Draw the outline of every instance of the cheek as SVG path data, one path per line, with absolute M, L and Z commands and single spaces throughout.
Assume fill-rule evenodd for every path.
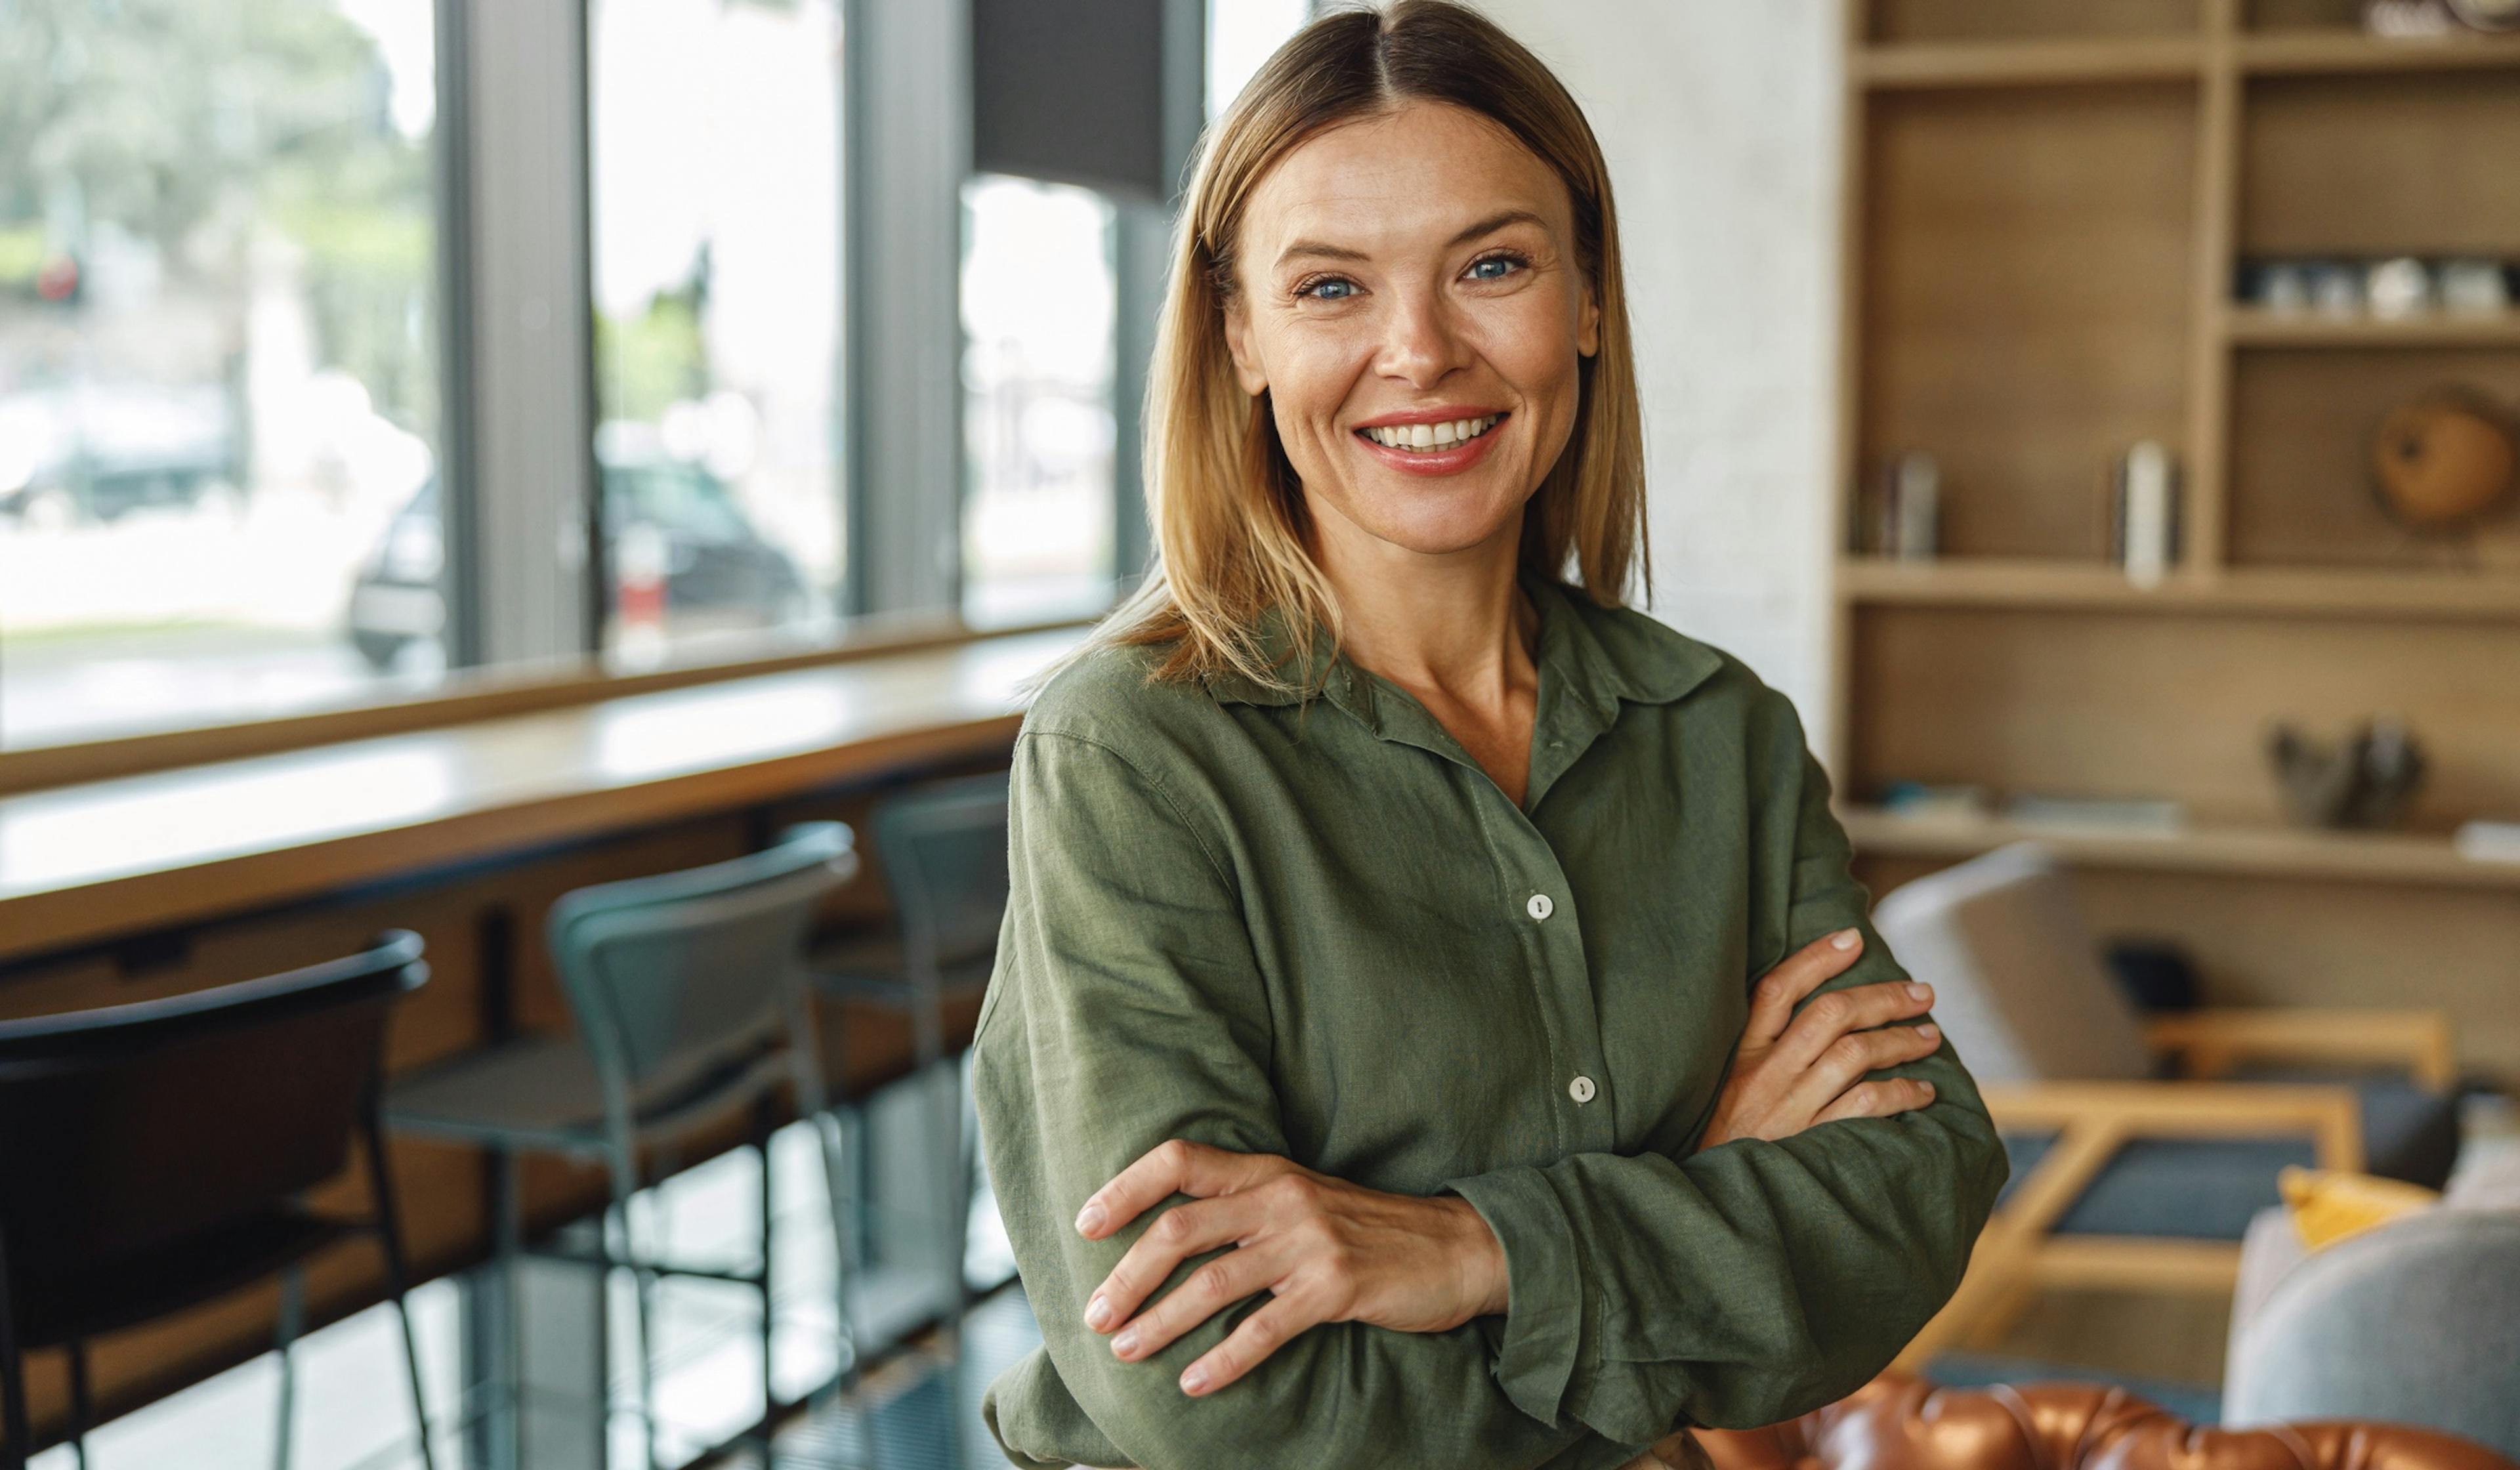
M 1499 310 L 1489 318 L 1479 345 L 1480 355 L 1510 384 L 1532 401 L 1565 399 L 1548 406 L 1571 414 L 1581 359 L 1572 312 L 1559 291 L 1527 291 L 1498 304 Z

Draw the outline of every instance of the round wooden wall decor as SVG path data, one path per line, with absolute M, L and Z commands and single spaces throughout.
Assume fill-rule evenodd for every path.
M 2445 390 L 2429 394 L 2391 413 L 2374 437 L 2372 459 L 2380 501 L 2397 519 L 2413 529 L 2436 532 L 2459 529 L 2497 510 L 2511 493 L 2520 448 L 2508 420 L 2494 405 L 2471 393 Z

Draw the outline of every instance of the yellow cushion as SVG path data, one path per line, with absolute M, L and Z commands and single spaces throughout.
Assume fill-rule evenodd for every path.
M 2317 1252 L 2438 1202 L 2439 1192 L 2404 1181 L 2361 1174 L 2289 1166 L 2279 1174 L 2279 1189 L 2307 1250 Z

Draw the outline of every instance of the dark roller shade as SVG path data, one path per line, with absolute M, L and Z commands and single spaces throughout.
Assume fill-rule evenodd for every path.
M 1166 167 L 1163 129 L 1163 0 L 972 0 L 973 151 L 977 169 L 1080 185 L 1133 199 L 1160 202 L 1169 199 L 1174 185 Z

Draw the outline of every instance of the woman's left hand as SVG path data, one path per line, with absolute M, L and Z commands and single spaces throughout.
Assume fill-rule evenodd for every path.
M 1232 1383 L 1298 1334 L 1320 1323 L 1359 1321 L 1413 1333 L 1442 1331 L 1507 1308 L 1507 1269 L 1502 1245 L 1476 1210 L 1459 1197 L 1419 1198 L 1369 1190 L 1272 1155 L 1238 1153 L 1176 1139 L 1150 1150 L 1088 1200 L 1075 1224 L 1086 1239 L 1102 1239 L 1177 1192 L 1193 1199 L 1158 1218 L 1089 1299 L 1085 1322 L 1112 1339 L 1112 1351 L 1124 1361 L 1144 1360 L 1225 1308 L 1265 1289 L 1274 1296 L 1180 1375 L 1184 1392 L 1198 1397 Z M 1237 1247 L 1208 1262 L 1143 1314 L 1137 1311 L 1184 1260 L 1228 1245 Z

